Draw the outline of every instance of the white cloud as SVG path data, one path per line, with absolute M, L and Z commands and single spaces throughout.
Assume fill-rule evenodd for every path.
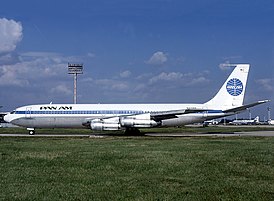
M 109 79 L 97 79 L 99 80 L 95 80 L 95 84 L 99 86 L 98 87 L 103 89 L 106 90 L 113 90 L 124 91 L 129 89 L 129 87 L 127 83 L 128 82 L 119 81 L 121 80 Z
M 19 62 L 19 58 L 17 54 L 15 53 L 11 53 L 13 52 L 9 53 L 8 53 L 0 55 L 0 66 L 3 65 L 9 65 L 14 64 L 18 62 Z
M 168 57 L 167 59 L 167 54 L 164 53 L 160 51 L 159 51 L 155 53 L 154 53 L 146 63 L 152 65 L 161 65 L 165 63 L 166 61 L 167 63 Z
M 29 81 L 24 77 L 26 76 L 18 76 L 18 74 L 24 74 L 24 71 L 27 69 L 23 69 L 23 68 L 19 70 L 15 68 L 11 68 L 10 66 L 3 66 L 1 67 L 0 68 L 0 86 L 17 86 L 22 87 L 27 86 L 29 85 Z
M 16 49 L 17 44 L 21 41 L 23 35 L 22 31 L 23 29 L 21 23 L 13 20 L 9 20 L 5 18 L 0 18 L 0 54 L 7 53 L 11 52 Z
M 59 80 L 64 78 L 67 74 L 66 69 L 67 71 L 67 63 L 65 58 L 61 56 L 54 54 L 48 54 L 42 53 L 36 52 L 38 53 L 26 53 L 21 55 L 17 55 L 17 58 L 14 58 L 14 61 L 17 60 L 17 62 L 4 64 L 0 65 L 0 85 L 11 86 L 18 86 L 25 87 L 32 83 L 36 83 L 41 86 L 43 85 L 43 81 L 46 80 L 50 81 L 54 78 Z
M 219 64 L 219 68 L 222 70 L 230 70 L 232 68 L 236 67 L 237 64 L 235 63 L 230 63 L 230 61 L 226 60 L 228 61 L 226 61 L 223 63 Z
M 62 84 L 58 85 L 57 86 L 52 88 L 50 91 L 52 93 L 57 94 L 61 94 L 59 93 L 66 95 L 70 95 L 72 94 L 72 90 L 67 87 L 66 85 Z
M 274 92 L 274 79 L 264 78 L 266 79 L 259 79 L 255 81 L 262 86 L 264 90 L 265 89 L 267 91 Z
M 111 85 L 111 89 L 115 90 L 122 91 L 128 90 L 128 85 L 125 83 L 113 83 L 115 84 Z
M 229 70 L 233 67 L 235 67 L 235 63 L 234 65 L 229 63 L 223 63 L 219 64 L 219 67 L 220 69 L 226 71 L 224 70 Z
M 128 78 L 131 74 L 132 73 L 128 70 L 121 72 L 120 75 L 121 78 Z
M 51 52 L 24 52 L 26 53 L 22 53 L 21 56 L 26 57 L 27 59 L 27 57 L 31 58 L 46 57 L 52 57 L 50 58 L 56 57 L 60 57 L 61 55 L 57 53 Z
M 180 86 L 190 86 L 202 83 L 204 83 L 208 82 L 208 78 L 207 80 L 201 72 L 200 74 L 186 73 L 185 74 L 178 72 L 173 72 L 165 73 L 167 72 L 163 72 L 158 75 L 154 76 L 149 79 L 149 84 L 157 84 L 165 82 L 175 82 L 179 83 L 175 85 Z
M 188 81 L 188 85 L 195 85 L 201 83 L 207 83 L 209 80 L 202 76 L 201 77 L 193 78 L 189 83 Z
M 150 77 L 149 83 L 154 83 L 160 81 L 174 81 L 182 79 L 183 75 L 182 73 L 178 72 L 173 72 L 167 73 L 163 72 L 161 73 L 151 78 Z

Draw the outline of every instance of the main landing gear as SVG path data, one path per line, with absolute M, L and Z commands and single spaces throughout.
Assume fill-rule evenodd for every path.
M 127 128 L 125 131 L 125 135 L 134 136 L 138 136 L 143 135 L 140 131 L 139 129 L 135 128 Z
M 35 133 L 35 129 L 33 128 L 27 128 L 28 132 L 29 130 L 29 135 L 34 135 Z

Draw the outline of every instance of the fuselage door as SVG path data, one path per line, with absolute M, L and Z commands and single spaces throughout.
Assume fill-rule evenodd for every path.
M 31 118 L 31 110 L 32 108 L 31 107 L 27 107 L 26 110 L 25 117 L 27 118 Z

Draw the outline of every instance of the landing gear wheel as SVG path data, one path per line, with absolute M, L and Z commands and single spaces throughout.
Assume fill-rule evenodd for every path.
M 135 136 L 138 135 L 136 136 L 142 135 L 142 134 L 139 129 L 135 128 L 127 128 L 125 132 L 125 135 L 134 136 Z

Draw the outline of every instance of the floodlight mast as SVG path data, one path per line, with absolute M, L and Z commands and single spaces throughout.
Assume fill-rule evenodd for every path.
M 271 118 L 271 108 L 269 107 L 267 107 L 268 115 L 268 119 L 270 122 Z
M 78 103 L 77 102 L 77 75 L 79 74 L 83 74 L 83 64 L 74 64 L 68 63 L 68 74 L 73 74 L 74 76 L 74 104 Z

